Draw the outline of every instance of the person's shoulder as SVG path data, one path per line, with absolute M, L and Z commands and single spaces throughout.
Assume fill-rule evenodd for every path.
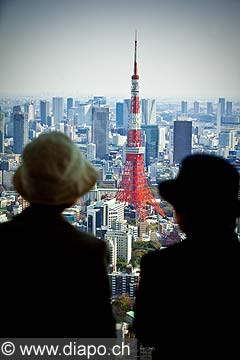
M 91 258 L 91 262 L 95 264 L 95 268 L 99 263 L 104 264 L 104 266 L 108 266 L 110 259 L 109 250 L 105 241 L 101 239 L 95 237 L 87 233 L 74 229 L 75 236 L 73 240 L 70 245 L 72 249 L 71 251 L 78 257 L 79 255 L 82 259 L 82 261 L 87 261 L 87 259 Z
M 7 232 L 14 226 L 15 222 L 14 218 L 12 219 L 2 223 L 0 223 L 0 233 L 3 234 L 5 232 Z
M 141 269 L 150 268 L 148 269 L 153 269 L 164 264 L 168 264 L 167 265 L 171 264 L 171 261 L 174 261 L 175 257 L 178 257 L 180 252 L 185 251 L 184 249 L 186 244 L 183 244 L 183 242 L 179 243 L 177 243 L 166 248 L 153 251 L 150 252 L 144 255 L 141 260 L 141 266 L 140 264 Z
M 1 231 L 7 231 L 11 232 L 12 231 L 14 232 L 19 230 L 22 228 L 31 227 L 31 221 L 29 221 L 28 216 L 25 215 L 28 214 L 28 213 L 25 208 L 21 213 L 10 217 L 7 222 L 1 223 L 0 222 L 0 227 Z M 27 223 L 27 227 L 26 225 Z
M 69 224 L 68 224 L 70 227 L 74 236 L 75 236 L 77 242 L 78 241 L 80 240 L 82 243 L 85 242 L 89 245 L 94 245 L 98 246 L 99 245 L 103 242 L 101 239 L 97 238 L 94 236 L 86 232 L 76 229 L 73 225 Z
M 182 242 L 169 246 L 170 247 L 161 248 L 158 250 L 152 251 L 143 256 L 142 260 L 150 262 L 160 259 L 158 258 L 164 259 L 162 258 L 168 257 L 176 253 L 177 252 L 181 251 L 183 246 L 183 242 Z
M 93 253 L 102 253 L 104 256 L 107 252 L 107 249 L 106 242 L 88 233 L 79 230 L 74 227 L 70 224 L 69 224 L 71 228 L 71 232 L 72 236 L 71 236 L 70 235 L 68 239 L 69 241 L 71 237 L 71 244 L 74 248 L 89 251 Z
M 84 243 L 89 246 L 92 246 L 97 248 L 101 248 L 106 246 L 106 245 L 105 241 L 98 238 L 88 233 L 75 229 L 75 233 L 76 232 L 78 237 L 82 244 L 83 243 Z

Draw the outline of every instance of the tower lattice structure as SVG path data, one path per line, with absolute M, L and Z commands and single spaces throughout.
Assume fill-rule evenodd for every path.
M 143 161 L 144 148 L 142 145 L 142 136 L 140 112 L 139 87 L 139 79 L 137 61 L 137 38 L 135 34 L 134 64 L 134 72 L 131 78 L 131 107 L 128 128 L 126 155 L 126 160 L 119 188 L 116 197 L 117 200 L 123 202 L 133 205 L 136 211 L 136 216 L 139 221 L 144 221 L 147 215 L 146 208 L 147 203 L 155 209 L 155 211 L 165 218 L 165 214 L 156 201 L 148 185 L 144 168 L 144 159 Z

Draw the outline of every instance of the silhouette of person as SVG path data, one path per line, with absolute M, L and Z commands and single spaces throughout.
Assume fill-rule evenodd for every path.
M 167 248 L 149 253 L 142 258 L 141 265 L 141 276 L 135 304 L 135 319 L 134 326 L 137 337 L 143 346 L 154 347 L 153 359 L 190 358 L 194 359 L 200 356 L 204 358 L 217 358 L 221 356 L 230 359 L 239 357 L 240 351 L 239 345 L 240 297 L 239 293 L 240 271 L 240 255 L 239 244 L 236 232 L 236 219 L 240 214 L 240 209 L 238 197 L 239 175 L 235 168 L 222 158 L 216 156 L 198 154 L 187 157 L 183 161 L 176 179 L 162 182 L 159 186 L 160 195 L 166 200 L 173 205 L 179 226 L 186 234 L 186 239 Z
M 44 337 L 111 338 L 115 336 L 115 323 L 112 313 L 110 301 L 109 283 L 106 269 L 108 260 L 108 253 L 105 242 L 78 230 L 63 217 L 62 212 L 65 208 L 72 206 L 78 198 L 89 191 L 97 181 L 97 173 L 94 167 L 83 157 L 75 144 L 66 136 L 58 131 L 41 135 L 25 147 L 21 164 L 14 175 L 14 184 L 16 189 L 31 205 L 7 223 L 0 224 L 0 232 L 1 236 L 0 251 L 1 295 L 0 294 L 1 312 L 0 333 L 2 337 L 20 337 L 24 338 L 35 337 Z

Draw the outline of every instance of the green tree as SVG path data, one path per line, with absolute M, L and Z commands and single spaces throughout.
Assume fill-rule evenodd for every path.
M 125 262 L 123 258 L 119 257 L 117 257 L 117 264 L 116 262 L 117 269 L 119 269 L 121 271 L 125 271 L 128 264 L 129 263 Z
M 132 256 L 131 260 L 131 264 L 135 267 L 139 267 L 141 260 L 141 259 L 143 255 L 148 253 L 148 252 L 160 249 L 161 245 L 158 241 L 147 241 L 149 242 L 141 241 L 135 241 L 133 244 Z
M 122 293 L 118 298 L 113 300 L 112 305 L 113 312 L 117 322 L 121 322 L 124 321 L 126 314 L 128 311 L 132 310 L 133 304 L 133 302 L 130 297 L 129 294 L 125 293 Z

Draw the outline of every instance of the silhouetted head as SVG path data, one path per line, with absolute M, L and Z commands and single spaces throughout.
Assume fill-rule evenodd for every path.
M 176 179 L 162 182 L 159 186 L 160 195 L 173 206 L 180 217 L 187 217 L 187 221 L 191 221 L 191 226 L 195 226 L 200 223 L 204 226 L 204 223 L 210 224 L 217 220 L 223 222 L 219 225 L 228 224 L 235 224 L 235 220 L 240 214 L 240 203 L 238 199 L 239 179 L 239 175 L 236 169 L 228 162 L 222 158 L 215 156 L 203 154 L 197 154 L 186 157 L 182 162 L 179 173 Z
M 84 158 L 80 151 L 70 138 L 60 132 L 45 133 L 41 135 L 26 146 L 23 152 L 22 163 L 15 173 L 13 181 L 17 191 L 25 199 L 34 204 L 49 205 L 61 208 L 72 205 L 78 198 L 89 191 L 93 186 L 97 179 L 97 172 L 93 166 Z

